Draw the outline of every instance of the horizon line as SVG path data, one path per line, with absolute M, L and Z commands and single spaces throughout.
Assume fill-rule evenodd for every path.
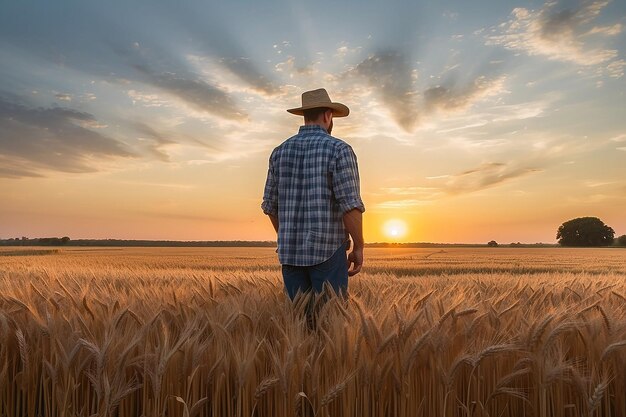
M 90 242 L 95 243 L 114 242 L 118 243 L 155 244 L 163 244 L 170 243 L 179 244 L 183 247 L 185 244 L 192 245 L 212 244 L 216 245 L 241 244 L 250 245 L 277 246 L 277 240 L 247 240 L 241 239 L 219 240 L 184 240 L 162 239 L 132 239 L 110 238 L 80 238 L 78 239 L 70 239 L 62 246 L 78 246 L 79 243 L 87 244 Z M 437 245 L 460 246 L 489 246 L 489 242 L 484 243 L 474 242 L 436 242 L 416 241 L 405 242 L 383 241 L 377 241 L 373 242 L 365 242 L 365 246 L 384 245 L 398 246 L 417 245 Z M 32 243 L 44 239 L 63 239 L 58 237 L 28 238 L 23 237 L 21 238 L 0 238 L 1 244 L 12 243 Z M 558 242 L 521 242 L 499 243 L 495 241 L 498 246 L 551 245 L 558 245 Z

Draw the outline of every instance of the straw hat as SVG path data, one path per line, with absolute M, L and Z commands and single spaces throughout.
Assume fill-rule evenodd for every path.
M 297 108 L 288 109 L 287 112 L 302 116 L 304 110 L 316 108 L 328 108 L 332 109 L 334 117 L 345 117 L 349 115 L 349 108 L 343 104 L 335 102 L 332 102 L 326 90 L 322 88 L 310 91 L 307 91 L 302 94 L 302 106 Z

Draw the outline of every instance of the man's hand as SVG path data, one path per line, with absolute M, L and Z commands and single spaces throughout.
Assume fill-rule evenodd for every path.
M 352 238 L 353 242 L 353 251 L 347 256 L 348 269 L 352 264 L 352 268 L 348 270 L 348 275 L 352 276 L 360 272 L 363 264 L 363 251 L 364 243 L 362 229 L 362 212 L 355 208 L 347 212 L 343 216 L 343 221 L 346 229 Z
M 353 276 L 360 272 L 363 264 L 363 249 L 358 249 L 354 248 L 347 258 L 348 267 L 349 269 L 352 264 L 352 268 L 348 270 L 348 275 Z

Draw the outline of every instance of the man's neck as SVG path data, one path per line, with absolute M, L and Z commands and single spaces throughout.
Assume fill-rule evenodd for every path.
M 305 122 L 304 126 L 318 126 L 323 130 L 327 132 L 327 130 L 323 125 L 322 123 L 316 121 L 314 122 Z

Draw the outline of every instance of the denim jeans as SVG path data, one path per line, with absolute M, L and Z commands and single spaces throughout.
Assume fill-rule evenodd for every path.
M 293 300 L 298 292 L 305 293 L 313 289 L 316 294 L 322 293 L 326 281 L 332 287 L 336 294 L 340 294 L 344 297 L 347 297 L 348 285 L 348 268 L 346 254 L 348 242 L 342 244 L 332 256 L 327 260 L 319 264 L 311 266 L 302 266 L 282 265 L 282 274 L 286 290 L 291 300 Z

